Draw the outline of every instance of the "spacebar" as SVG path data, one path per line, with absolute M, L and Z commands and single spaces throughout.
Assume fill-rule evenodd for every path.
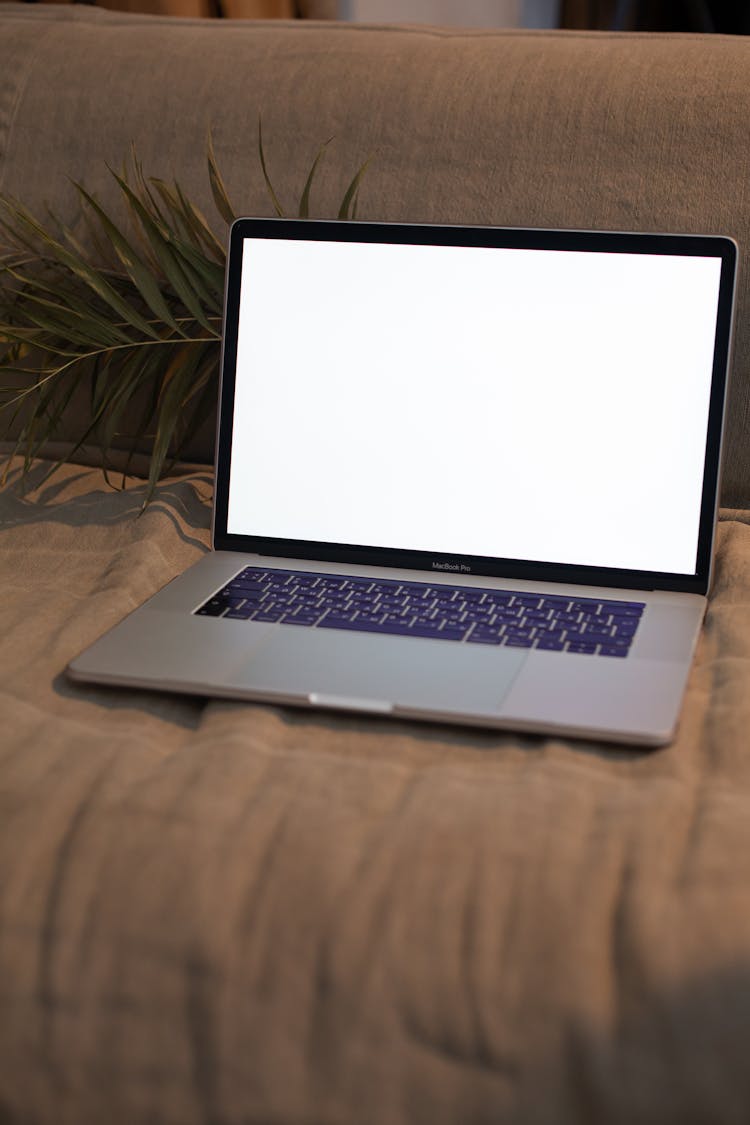
M 336 619 L 326 618 L 318 623 L 317 628 L 331 628 L 352 631 L 396 635 L 413 636 L 434 639 L 459 640 L 463 638 L 467 630 L 463 629 L 444 628 L 439 630 L 428 626 L 415 625 L 411 626 L 394 622 L 377 623 L 373 622 L 360 622 L 343 619 Z

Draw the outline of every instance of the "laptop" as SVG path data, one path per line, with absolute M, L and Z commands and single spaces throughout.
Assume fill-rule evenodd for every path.
M 737 251 L 730 238 L 246 218 L 230 230 L 212 534 L 213 550 L 70 663 L 72 679 L 267 703 L 653 745 L 672 740 L 710 585 Z

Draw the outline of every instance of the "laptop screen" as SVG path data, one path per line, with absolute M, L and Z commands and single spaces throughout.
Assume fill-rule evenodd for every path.
M 317 240 L 247 237 L 242 240 L 227 525 L 229 535 L 422 552 L 444 558 L 506 559 L 610 569 L 693 575 L 696 571 L 722 262 L 720 255 L 597 251 L 555 248 Z

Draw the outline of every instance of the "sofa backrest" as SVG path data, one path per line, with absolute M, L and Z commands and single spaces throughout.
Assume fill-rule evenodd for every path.
M 105 202 L 114 191 L 105 163 L 120 167 L 132 141 L 148 174 L 177 179 L 207 213 L 212 212 L 205 157 L 208 128 L 235 207 L 246 214 L 273 214 L 257 156 L 257 124 L 261 115 L 269 171 L 283 203 L 293 212 L 317 149 L 332 136 L 313 196 L 311 214 L 333 216 L 351 175 L 370 156 L 358 216 L 365 219 L 712 233 L 732 235 L 744 251 L 750 232 L 749 136 L 750 40 L 741 37 L 579 32 L 473 31 L 306 22 L 198 21 L 121 14 L 80 6 L 36 6 L 0 4 L 0 190 L 14 194 L 41 213 L 46 203 L 75 227 L 78 203 L 67 177 L 81 180 Z M 750 275 L 742 263 L 722 496 L 724 505 L 750 508 L 750 443 L 745 441 L 744 421 L 750 407 Z M 296 302 L 304 300 L 291 279 L 286 297 L 292 322 Z

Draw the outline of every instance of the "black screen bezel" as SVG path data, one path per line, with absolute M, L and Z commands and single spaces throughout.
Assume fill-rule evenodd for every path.
M 722 429 L 732 329 L 733 294 L 738 248 L 729 237 L 590 231 L 552 231 L 531 229 L 254 218 L 239 218 L 231 227 L 228 252 L 219 416 L 218 421 L 213 536 L 214 549 L 282 557 L 476 575 L 638 589 L 670 590 L 706 594 L 709 583 L 719 477 Z M 231 533 L 227 530 L 243 241 L 252 237 L 353 242 L 485 247 L 720 257 L 721 275 L 695 573 L 685 574 L 427 552 L 349 544 L 314 542 Z M 293 321 L 294 309 L 290 301 L 289 316 Z

